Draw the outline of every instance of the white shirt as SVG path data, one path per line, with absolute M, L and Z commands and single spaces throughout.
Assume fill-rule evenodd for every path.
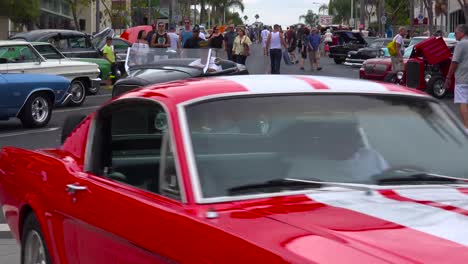
M 324 35 L 325 38 L 324 42 L 332 42 L 332 38 L 333 34 L 330 32 L 326 32 Z
M 204 33 L 202 32 L 200 32 L 199 35 L 200 38 L 204 40 L 206 40 L 206 37 Z
M 280 32 L 271 32 L 270 49 L 281 49 L 282 47 L 281 43 Z
M 403 55 L 405 51 L 404 43 L 403 38 L 400 34 L 398 34 L 394 37 L 393 41 L 396 43 L 400 44 L 400 53 Z
M 170 48 L 175 50 L 177 49 L 177 45 L 179 38 L 179 36 L 174 32 L 169 32 L 168 35 L 170 39 Z
M 265 45 L 269 34 L 270 33 L 268 29 L 265 29 L 261 31 L 261 32 L 262 41 Z

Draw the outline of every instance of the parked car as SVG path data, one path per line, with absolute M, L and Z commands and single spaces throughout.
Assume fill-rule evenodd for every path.
M 239 75 L 248 74 L 247 68 L 243 65 L 235 63 L 231 61 L 219 58 L 218 55 L 223 56 L 224 52 L 211 49 L 181 49 L 177 51 L 169 49 L 149 49 L 146 53 L 130 52 L 127 61 L 127 77 L 116 82 L 111 93 L 115 97 L 134 89 L 152 84 L 181 80 L 198 77 L 207 77 L 225 75 Z
M 47 42 L 32 42 L 33 47 L 45 58 L 49 60 L 66 60 L 79 61 L 97 64 L 100 71 L 100 75 L 98 76 L 102 81 L 107 79 L 110 73 L 111 69 L 110 63 L 106 59 L 96 58 L 68 58 L 58 50 L 51 44 Z M 93 95 L 99 93 L 99 86 L 95 87 L 88 87 L 87 93 Z
M 436 100 L 420 92 L 386 84 L 316 76 L 245 76 L 202 78 L 155 85 L 129 93 L 108 103 L 87 117 L 71 117 L 64 132 L 65 141 L 60 148 L 31 150 L 4 146 L 0 153 L 0 203 L 13 235 L 21 246 L 23 256 L 37 256 L 34 263 L 110 263 L 118 259 L 119 263 L 418 263 L 464 263 L 468 257 L 468 219 L 463 208 L 467 203 L 468 136 L 460 122 Z
M 379 57 L 383 55 L 381 51 L 381 49 L 387 46 L 392 40 L 393 39 L 387 38 L 378 38 L 380 39 L 376 39 L 369 43 L 369 45 L 356 51 L 349 51 L 346 60 L 344 64 L 350 66 L 362 66 L 363 62 L 368 59 Z
M 122 76 L 126 74 L 125 69 L 125 63 L 128 49 L 133 45 L 125 39 L 119 37 L 115 37 L 115 33 L 113 29 L 107 28 L 97 34 L 93 36 L 92 41 L 93 45 L 102 53 L 103 48 L 106 44 L 106 39 L 108 36 L 113 37 L 112 45 L 113 45 L 116 56 L 116 64 L 118 68 L 119 72 L 118 73 L 118 77 Z
M 30 43 L 22 41 L 0 41 L 0 72 L 7 73 L 44 73 L 60 75 L 68 78 L 72 82 L 71 89 L 72 96 L 70 100 L 69 105 L 77 106 L 82 104 L 86 100 L 86 91 L 91 91 L 95 93 L 99 90 L 101 78 L 98 78 L 100 72 L 97 64 L 70 60 L 66 59 L 45 59 Z
M 24 127 L 28 127 L 33 128 L 42 127 L 47 125 L 52 115 L 52 110 L 54 106 L 66 105 L 72 97 L 71 89 L 69 80 L 61 76 L 42 74 L 32 74 L 0 73 L 0 120 L 7 120 L 11 118 L 16 117 L 20 119 Z
M 56 29 L 43 29 L 41 30 L 35 30 L 19 33 L 11 37 L 12 40 L 24 40 L 30 42 L 48 42 L 52 44 L 66 56 L 72 58 L 101 58 L 101 55 L 98 49 L 94 47 L 91 41 L 91 36 L 79 31 Z
M 131 44 L 132 44 L 137 41 L 138 33 L 142 30 L 143 30 L 147 33 L 151 31 L 152 30 L 152 26 L 150 25 L 139 25 L 141 26 L 131 27 L 126 29 L 120 36 L 120 38 L 124 39 L 130 43 Z
M 335 31 L 333 36 L 334 42 L 330 48 L 329 57 L 334 59 L 335 64 L 342 64 L 346 60 L 349 51 L 355 50 L 356 51 L 362 48 L 366 47 L 367 43 L 359 32 L 345 31 Z
M 383 81 L 393 83 L 406 83 L 406 79 L 407 61 L 416 53 L 413 53 L 413 48 L 416 47 L 412 45 L 405 49 L 405 52 L 403 56 L 404 60 L 404 71 L 399 74 L 393 73 L 391 67 L 391 58 L 381 58 L 369 59 L 365 61 L 360 69 L 359 74 L 360 79 L 366 79 Z M 443 38 L 445 43 L 452 52 L 457 42 L 456 40 Z M 410 43 L 421 43 L 421 41 L 429 39 L 427 37 L 419 41 L 419 39 L 414 41 Z

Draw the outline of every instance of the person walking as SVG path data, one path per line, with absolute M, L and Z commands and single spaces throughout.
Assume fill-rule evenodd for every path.
M 218 49 L 222 49 L 223 47 L 224 38 L 222 34 L 220 32 L 217 26 L 215 26 L 214 25 L 212 34 L 210 35 L 208 39 L 209 45 L 211 48 Z
M 404 69 L 403 58 L 404 53 L 405 49 L 404 44 L 404 37 L 406 34 L 406 28 L 404 27 L 400 27 L 399 29 L 399 33 L 393 38 L 393 42 L 395 43 L 396 54 L 392 56 L 391 55 L 392 68 L 392 72 L 396 74 L 398 71 L 402 71 Z
M 147 33 L 146 38 L 147 43 L 150 44 L 152 40 L 153 35 L 156 33 L 157 29 L 157 27 L 155 23 L 154 23 L 150 26 L 152 26 L 152 30 Z
M 176 50 L 180 48 L 179 37 L 180 36 L 176 33 L 176 29 L 174 25 L 170 26 L 168 35 L 170 40 L 170 48 L 174 50 Z
M 227 31 L 224 35 L 224 48 L 227 54 L 228 60 L 236 62 L 235 61 L 233 54 L 233 47 L 234 39 L 236 38 L 237 34 L 234 29 L 234 24 L 233 26 L 232 24 L 228 26 Z
M 163 22 L 159 22 L 158 25 L 158 30 L 153 36 L 150 45 L 150 47 L 155 48 L 166 48 L 170 46 L 170 40 L 168 34 L 167 34 L 165 29 L 165 25 Z
M 239 28 L 237 31 L 237 36 L 234 40 L 233 45 L 233 54 L 235 61 L 235 62 L 240 64 L 245 65 L 246 62 L 246 58 L 250 55 L 250 47 L 252 43 L 250 39 L 246 34 L 245 30 L 243 28 Z
M 184 45 L 183 48 L 193 49 L 198 48 L 200 48 L 200 42 L 204 41 L 203 39 L 199 37 L 200 31 L 200 29 L 198 25 L 195 25 L 192 30 L 192 37 L 186 40 Z
M 263 29 L 260 34 L 260 40 L 262 45 L 263 53 L 263 54 L 265 58 L 264 62 L 265 72 L 266 74 L 270 73 L 270 67 L 271 63 L 269 58 L 267 49 L 266 45 L 268 37 L 268 36 L 270 32 L 267 26 L 263 26 Z
M 333 34 L 332 35 L 331 31 L 329 27 L 326 31 L 326 33 L 324 35 L 324 55 L 328 55 L 327 54 L 329 50 L 329 49 L 332 45 L 333 39 L 332 40 Z M 328 48 L 328 51 L 327 50 Z
M 465 130 L 468 134 L 468 24 L 461 24 L 456 27 L 455 32 L 455 38 L 459 41 L 455 47 L 452 59 L 452 62 L 449 69 L 445 83 L 445 89 L 449 88 L 451 83 L 452 75 L 455 74 L 455 80 L 454 103 L 459 105 L 461 115 Z
M 109 37 L 106 37 L 106 44 L 103 49 L 102 51 L 103 53 L 103 57 L 110 63 L 111 67 L 111 73 L 108 77 L 106 81 L 106 89 L 111 90 L 112 88 L 112 82 L 116 75 L 116 63 L 114 47 L 112 44 L 113 39 L 111 36 L 107 36 Z
M 293 64 L 299 62 L 296 57 L 295 51 L 296 49 L 297 41 L 297 37 L 294 26 L 290 26 L 287 32 L 286 33 L 286 42 L 289 55 L 291 60 Z
M 282 54 L 282 47 L 286 49 L 286 43 L 282 32 L 280 32 L 280 26 L 276 23 L 273 28 L 273 32 L 270 32 L 267 39 L 267 51 L 269 54 L 271 62 L 271 74 L 280 74 L 280 69 Z
M 179 45 L 180 47 L 184 47 L 186 41 L 192 37 L 192 32 L 191 23 L 189 19 L 184 19 L 184 27 L 182 31 L 180 32 L 179 39 L 180 44 Z
M 321 37 L 320 33 L 316 27 L 312 28 L 311 32 L 308 38 L 309 38 L 308 49 L 309 55 L 309 59 L 311 66 L 311 70 L 314 70 L 314 68 L 319 71 L 323 68 L 320 67 L 320 51 Z

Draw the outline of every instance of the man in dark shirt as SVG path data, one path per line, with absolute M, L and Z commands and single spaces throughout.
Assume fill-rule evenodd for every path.
M 200 29 L 198 25 L 195 25 L 192 31 L 192 37 L 186 41 L 183 47 L 184 48 L 200 48 L 200 42 L 204 41 L 203 39 L 199 37 Z
M 237 34 L 234 29 L 234 25 L 229 25 L 228 30 L 229 31 L 225 33 L 224 38 L 224 47 L 227 53 L 228 60 L 234 61 L 233 54 L 232 50 L 233 48 L 234 39 L 236 38 Z
M 146 40 L 150 46 L 154 33 L 155 34 L 157 30 L 156 29 L 156 24 L 152 24 L 152 30 L 148 32 L 146 39 Z

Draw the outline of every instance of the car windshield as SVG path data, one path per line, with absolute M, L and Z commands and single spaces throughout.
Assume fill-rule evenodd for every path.
M 219 68 L 216 64 L 215 58 L 219 57 L 224 53 L 214 49 L 181 49 L 175 50 L 171 49 L 151 48 L 134 45 L 133 47 L 128 49 L 126 62 L 126 66 L 130 71 L 134 68 L 150 68 L 173 67 L 183 66 L 184 67 L 197 67 L 206 70 Z
M 378 95 L 280 95 L 276 96 L 236 97 L 201 102 L 187 106 L 186 111 L 189 132 L 193 149 L 194 166 L 199 179 L 203 198 L 234 196 L 229 190 L 258 183 L 290 178 L 328 182 L 371 184 L 377 184 L 375 176 L 391 168 L 411 168 L 430 173 L 468 178 L 468 139 L 462 128 L 437 102 L 420 97 Z M 262 188 L 261 193 L 277 192 L 276 189 Z M 245 194 L 255 194 L 260 190 L 252 189 Z
M 34 47 L 44 58 L 49 59 L 62 59 L 66 58 L 63 54 L 59 52 L 56 48 L 49 44 L 39 44 L 37 45 L 33 45 Z

